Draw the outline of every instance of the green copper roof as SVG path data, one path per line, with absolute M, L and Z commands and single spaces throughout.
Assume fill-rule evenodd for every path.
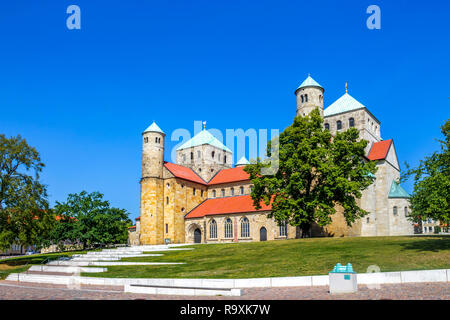
M 346 93 L 324 110 L 324 117 L 330 116 L 341 113 L 359 109 L 364 108 L 366 107 L 354 98 L 347 93 Z
M 319 87 L 323 89 L 323 87 L 319 84 L 309 75 L 308 76 L 297 89 L 297 90 L 305 87 L 311 87 L 311 86 L 315 87 Z
M 202 131 L 176 149 L 180 150 L 193 147 L 202 145 L 207 144 L 211 145 L 228 152 L 233 152 L 228 148 L 221 142 L 217 139 L 210 133 L 206 130 L 202 130 Z
M 393 180 L 389 194 L 388 198 L 410 198 L 410 196 L 401 186 L 401 185 L 394 180 Z
M 157 132 L 161 133 L 165 134 L 164 133 L 154 121 L 144 132 Z
M 236 167 L 238 165 L 247 165 L 251 163 L 244 157 L 243 157 L 236 163 Z

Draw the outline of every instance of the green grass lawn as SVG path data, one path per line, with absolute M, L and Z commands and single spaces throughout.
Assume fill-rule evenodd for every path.
M 403 237 L 317 238 L 245 243 L 193 245 L 194 250 L 186 251 L 161 252 L 165 255 L 158 257 L 125 258 L 121 261 L 166 262 L 186 262 L 186 265 L 138 266 L 114 266 L 108 267 L 108 272 L 95 274 L 83 274 L 87 276 L 102 277 L 145 278 L 242 278 L 298 276 L 328 274 L 337 262 L 343 264 L 352 263 L 355 271 L 361 273 L 366 272 L 368 265 L 378 265 L 382 272 L 406 270 L 433 269 L 450 268 L 450 236 L 411 236 Z
M 19 256 L 0 260 L 0 280 L 4 279 L 11 273 L 17 273 L 26 271 L 30 266 L 36 264 L 40 264 L 49 260 L 45 259 L 57 259 L 66 256 L 70 257 L 74 254 L 82 254 L 87 252 L 85 251 L 70 251 L 72 252 L 55 253 L 43 254 L 31 255 Z

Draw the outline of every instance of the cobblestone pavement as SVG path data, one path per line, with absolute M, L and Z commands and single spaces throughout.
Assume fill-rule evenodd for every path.
M 39 284 L 9 281 L 0 281 L 0 300 L 131 300 L 139 300 L 143 299 L 156 300 L 166 300 L 170 299 L 181 300 L 259 300 L 263 299 L 272 300 L 327 300 L 332 299 L 361 300 L 450 300 L 450 283 L 418 283 L 395 285 L 381 285 L 379 289 L 370 289 L 364 285 L 360 285 L 357 293 L 351 294 L 329 295 L 327 286 L 313 287 L 263 288 L 244 289 L 241 297 L 223 297 L 219 296 L 211 297 L 174 296 L 162 295 L 150 295 L 123 293 L 122 286 L 81 286 L 77 288 L 72 288 L 62 285 Z

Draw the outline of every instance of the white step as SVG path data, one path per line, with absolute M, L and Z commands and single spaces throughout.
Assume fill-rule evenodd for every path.
M 210 288 L 180 287 L 158 286 L 152 286 L 133 284 L 125 284 L 124 287 L 124 292 L 134 293 L 149 294 L 174 295 L 180 295 L 203 296 L 216 296 L 220 295 L 225 296 L 241 296 L 241 289 L 219 288 Z
M 66 266 L 126 266 L 147 265 L 147 266 L 154 265 L 169 265 L 184 264 L 186 263 L 164 262 L 133 262 L 111 261 L 76 261 L 70 260 L 72 261 L 53 261 L 47 264 L 47 265 Z
M 73 266 L 67 265 L 69 266 L 59 265 L 33 265 L 27 270 L 31 271 L 50 272 L 72 273 L 78 273 L 82 272 L 89 273 L 93 273 L 106 272 L 108 268 L 93 267 L 89 268 L 80 266 Z

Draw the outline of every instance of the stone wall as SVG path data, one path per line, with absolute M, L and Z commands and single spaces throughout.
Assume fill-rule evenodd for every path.
M 214 215 L 198 218 L 186 219 L 186 243 L 194 243 L 194 230 L 198 228 L 201 230 L 202 236 L 202 242 L 211 243 L 237 242 L 260 241 L 260 229 L 264 227 L 267 231 L 267 240 L 293 239 L 297 237 L 297 228 L 289 225 L 287 227 L 287 236 L 280 236 L 280 228 L 275 220 L 267 217 L 268 212 L 261 212 L 259 213 L 248 213 L 224 215 Z M 241 230 L 241 221 L 245 216 L 249 221 L 249 237 L 242 237 Z M 225 222 L 229 217 L 233 224 L 233 236 L 229 238 L 225 238 Z M 217 224 L 217 238 L 210 238 L 210 224 L 214 219 Z
M 231 183 L 221 184 L 212 185 L 208 187 L 208 198 L 214 198 L 213 192 L 215 189 L 216 193 L 216 196 L 214 197 L 218 198 L 223 197 L 222 192 L 223 189 L 225 192 L 225 197 L 232 196 L 232 192 L 231 190 L 233 187 L 234 191 L 234 195 L 236 196 L 241 195 L 240 189 L 241 185 L 244 189 L 244 194 L 242 195 L 249 195 L 251 192 L 251 185 L 250 181 L 244 181 L 240 182 L 235 182 Z

